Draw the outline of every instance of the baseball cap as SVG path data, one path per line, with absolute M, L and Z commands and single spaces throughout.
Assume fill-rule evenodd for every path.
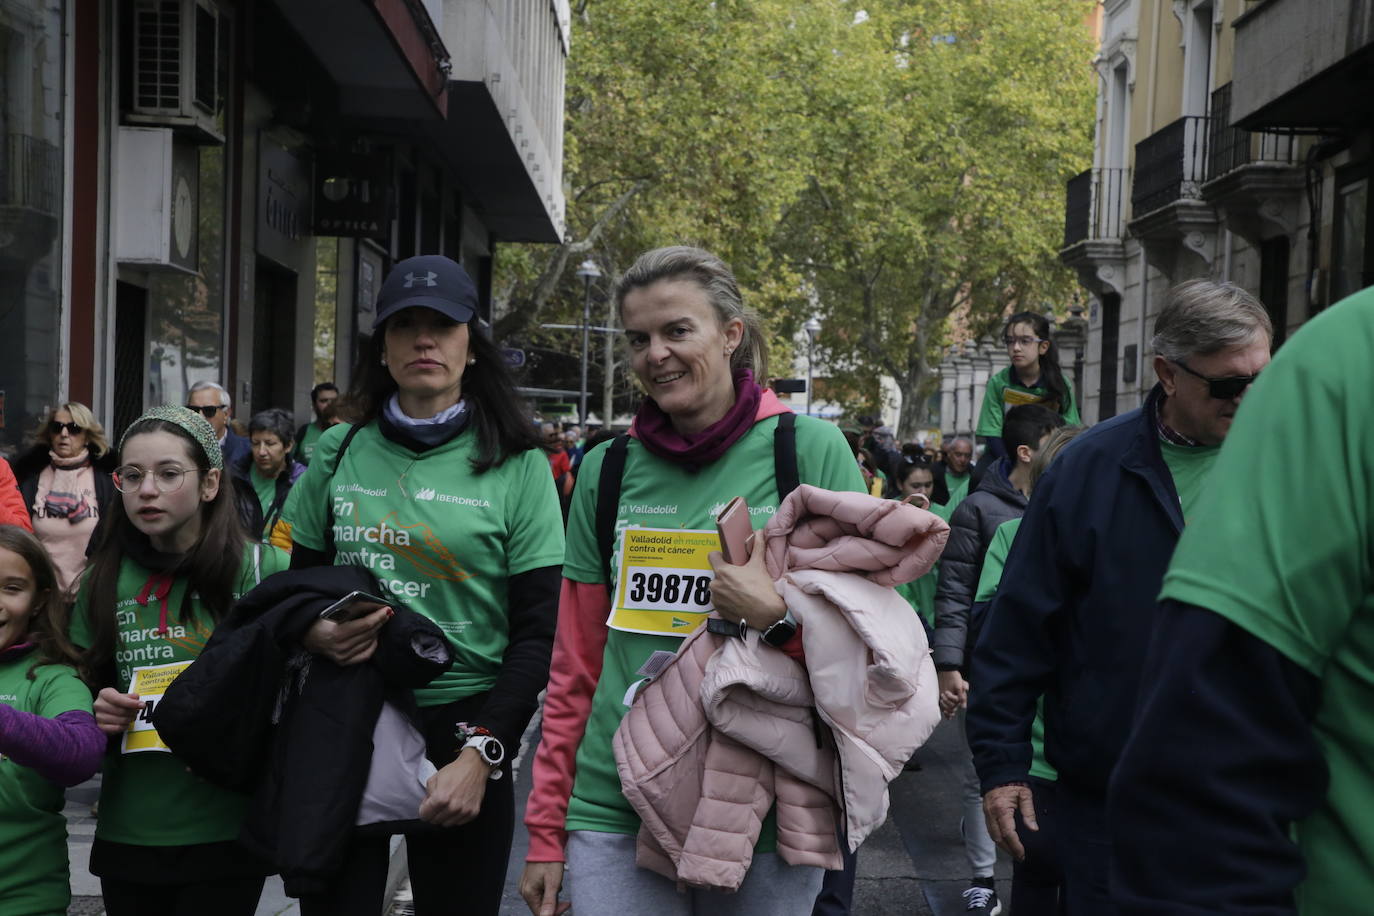
M 406 259 L 396 264 L 388 274 L 379 295 L 373 329 L 377 329 L 391 316 L 404 309 L 417 306 L 431 308 L 460 323 L 469 322 L 475 314 L 478 300 L 475 285 L 463 267 L 443 255 L 422 255 Z

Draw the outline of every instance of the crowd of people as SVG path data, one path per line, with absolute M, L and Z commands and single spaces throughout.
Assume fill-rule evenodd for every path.
M 492 341 L 473 327 L 478 291 L 461 265 L 427 255 L 396 264 L 380 289 L 370 348 L 347 392 L 326 381 L 311 391 L 313 418 L 299 427 L 287 410 L 261 410 L 237 431 L 229 392 L 208 380 L 109 436 L 84 404 L 60 404 L 0 481 L 0 816 L 10 829 L 0 872 L 0 914 L 65 913 L 69 892 L 62 791 L 103 770 L 91 862 L 109 914 L 253 914 L 268 874 L 279 874 L 307 916 L 380 912 L 394 835 L 404 835 L 416 913 L 497 913 L 516 829 L 512 761 L 543 696 L 520 892 L 532 913 L 849 914 L 859 845 L 887 814 L 887 787 L 942 721 L 959 736 L 967 913 L 1004 913 L 992 876 L 999 846 L 1014 859 L 1010 911 L 1018 915 L 1347 913 L 1374 881 L 1362 804 L 1370 797 L 1368 619 L 1371 571 L 1366 422 L 1358 406 L 1374 344 L 1371 295 L 1361 294 L 1310 323 L 1269 367 L 1272 329 L 1262 304 L 1233 284 L 1198 279 L 1173 288 L 1153 328 L 1155 386 L 1141 407 L 1084 431 L 1042 316 L 1017 312 L 1003 326 L 1011 366 L 990 381 L 974 440 L 898 444 L 893 430 L 866 416 L 848 428 L 791 412 L 768 387 L 768 340 L 725 263 L 700 248 L 650 250 L 619 279 L 613 301 L 643 399 L 627 432 L 532 422 Z M 1299 448 L 1322 437 L 1331 444 L 1305 486 L 1291 485 Z

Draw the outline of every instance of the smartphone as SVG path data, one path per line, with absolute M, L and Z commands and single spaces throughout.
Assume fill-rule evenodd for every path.
M 737 496 L 730 501 L 717 517 L 716 522 L 724 557 L 727 562 L 733 565 L 744 565 L 749 561 L 750 547 L 755 536 L 751 525 L 748 505 L 743 498 Z
M 321 611 L 319 617 L 337 623 L 344 623 L 366 615 L 377 609 L 366 605 L 390 606 L 391 602 L 387 599 L 359 590 L 354 590 Z

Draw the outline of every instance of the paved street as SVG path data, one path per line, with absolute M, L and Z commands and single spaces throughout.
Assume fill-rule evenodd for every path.
M 920 752 L 921 771 L 904 773 L 892 786 L 890 819 L 861 847 L 854 911 L 857 916 L 950 916 L 962 912 L 961 892 L 967 887 L 967 866 L 958 832 L 959 808 L 956 756 L 958 741 L 952 723 L 944 723 Z M 98 884 L 86 870 L 94 822 L 88 812 L 98 790 L 98 780 L 68 791 L 68 816 L 74 899 L 70 914 L 101 915 Z M 523 916 L 528 913 L 516 890 L 527 841 L 522 828 L 516 834 L 501 916 Z M 300 912 L 294 900 L 283 896 L 279 880 L 270 880 L 257 916 Z M 998 864 L 998 890 L 1007 914 L 1010 868 L 1004 857 Z M 520 809 L 529 790 L 529 768 L 523 765 L 516 780 Z M 398 905 L 393 911 L 399 916 L 408 910 Z M 530 740 L 537 740 L 537 734 L 527 736 L 526 757 Z

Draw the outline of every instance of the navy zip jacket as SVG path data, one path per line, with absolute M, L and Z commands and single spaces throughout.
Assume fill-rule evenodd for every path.
M 1178 495 L 1160 448 L 1155 417 L 1164 392 L 1157 384 L 1143 407 L 1098 425 L 1071 442 L 1036 486 L 972 657 L 967 731 L 984 793 L 1002 784 L 1027 781 L 1031 757 L 1031 727 L 1038 697 L 1045 695 L 1046 755 L 1066 789 L 1104 798 L 1109 777 L 1127 739 L 1162 580 L 1183 525 Z

